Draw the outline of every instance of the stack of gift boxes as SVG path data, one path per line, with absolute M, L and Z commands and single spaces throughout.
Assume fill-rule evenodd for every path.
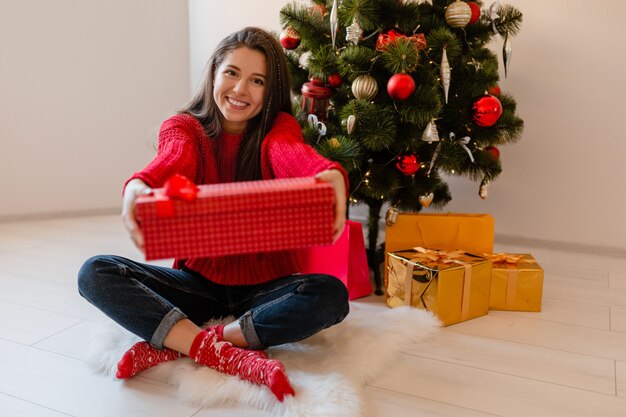
M 409 306 L 428 310 L 436 314 L 445 326 L 486 315 L 489 310 L 540 311 L 543 285 L 543 270 L 530 254 L 517 254 L 493 253 L 494 221 L 490 215 L 449 214 L 400 214 L 394 222 L 387 224 L 385 250 L 387 303 L 390 307 Z
M 311 178 L 298 178 L 196 186 L 185 178 L 175 176 L 168 180 L 163 188 L 154 191 L 153 195 L 140 197 L 137 202 L 137 215 L 144 234 L 146 259 L 181 258 L 200 256 L 215 256 L 285 250 L 331 244 L 333 239 L 334 205 L 334 192 L 331 185 Z M 385 248 L 387 304 L 391 307 L 406 306 L 427 309 L 437 315 L 445 326 L 486 315 L 489 309 L 528 311 L 541 311 L 543 271 L 530 254 L 493 254 L 494 221 L 490 215 L 450 214 L 401 214 L 387 227 Z M 350 299 L 369 294 L 370 290 L 367 267 L 363 259 L 365 269 L 363 290 Z M 345 255 L 344 263 L 355 262 Z M 333 251 L 338 250 L 336 245 L 326 247 Z M 341 278 L 350 289 L 350 280 Z M 364 252 L 361 236 L 359 250 Z M 324 255 L 324 262 L 329 263 L 328 256 Z

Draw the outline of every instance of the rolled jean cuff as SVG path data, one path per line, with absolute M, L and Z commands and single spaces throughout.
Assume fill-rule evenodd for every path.
M 175 308 L 166 314 L 160 323 L 153 335 L 150 341 L 151 345 L 159 349 L 162 349 L 164 340 L 171 329 L 177 322 L 188 317 L 179 309 Z
M 266 348 L 260 341 L 253 324 L 251 311 L 247 311 L 244 315 L 240 317 L 239 322 L 243 335 L 248 345 L 248 348 L 254 350 L 263 350 Z

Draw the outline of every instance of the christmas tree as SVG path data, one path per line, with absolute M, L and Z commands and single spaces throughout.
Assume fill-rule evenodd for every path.
M 377 249 L 378 226 L 383 205 L 389 202 L 388 221 L 399 211 L 418 211 L 424 206 L 442 207 L 452 199 L 442 174 L 466 176 L 480 183 L 479 196 L 487 199 L 487 185 L 500 174 L 502 169 L 497 146 L 514 142 L 520 138 L 524 122 L 515 115 L 516 104 L 513 98 L 499 90 L 499 57 L 486 47 L 495 37 L 503 43 L 503 57 L 505 77 L 510 67 L 511 39 L 520 29 L 522 14 L 512 6 L 495 3 L 483 10 L 482 1 L 434 0 L 430 3 L 406 0 L 313 0 L 292 2 L 283 7 L 280 13 L 283 30 L 280 40 L 287 53 L 297 103 L 294 107 L 306 138 L 323 156 L 341 163 L 350 176 L 350 204 L 363 203 L 369 207 L 368 230 L 369 262 L 376 275 L 377 293 L 381 293 L 378 269 L 382 254 Z

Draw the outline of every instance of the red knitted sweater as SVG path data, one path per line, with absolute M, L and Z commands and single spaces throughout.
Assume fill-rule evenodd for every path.
M 165 121 L 161 126 L 157 156 L 142 170 L 134 174 L 129 180 L 139 178 L 153 188 L 161 187 L 167 178 L 177 173 L 194 179 L 196 183 L 213 183 L 228 182 L 234 179 L 237 154 L 242 136 L 224 133 L 217 141 L 208 137 L 200 123 L 191 115 L 176 115 Z M 337 169 L 342 172 L 347 184 L 347 175 L 340 165 L 321 156 L 310 146 L 304 143 L 299 125 L 291 115 L 280 112 L 262 144 L 261 158 L 262 179 L 312 176 L 327 169 Z M 176 259 L 173 267 L 185 267 L 198 272 L 211 281 L 228 285 L 243 285 L 258 284 L 299 271 L 298 251 L 282 251 L 268 253 L 206 258 Z

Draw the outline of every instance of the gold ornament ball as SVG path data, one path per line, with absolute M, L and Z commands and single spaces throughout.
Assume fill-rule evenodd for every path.
M 330 139 L 329 138 L 328 144 L 329 142 L 329 146 L 333 148 L 337 148 L 341 146 L 340 142 L 334 137 Z
M 378 88 L 376 80 L 372 76 L 368 75 L 359 75 L 354 81 L 351 88 L 353 94 L 356 98 L 368 101 L 372 99 L 376 96 L 378 92 Z
M 460 28 L 464 27 L 468 24 L 471 19 L 472 14 L 471 7 L 466 3 L 462 1 L 458 0 L 448 6 L 445 12 L 445 18 L 447 23 L 451 26 L 455 28 Z

